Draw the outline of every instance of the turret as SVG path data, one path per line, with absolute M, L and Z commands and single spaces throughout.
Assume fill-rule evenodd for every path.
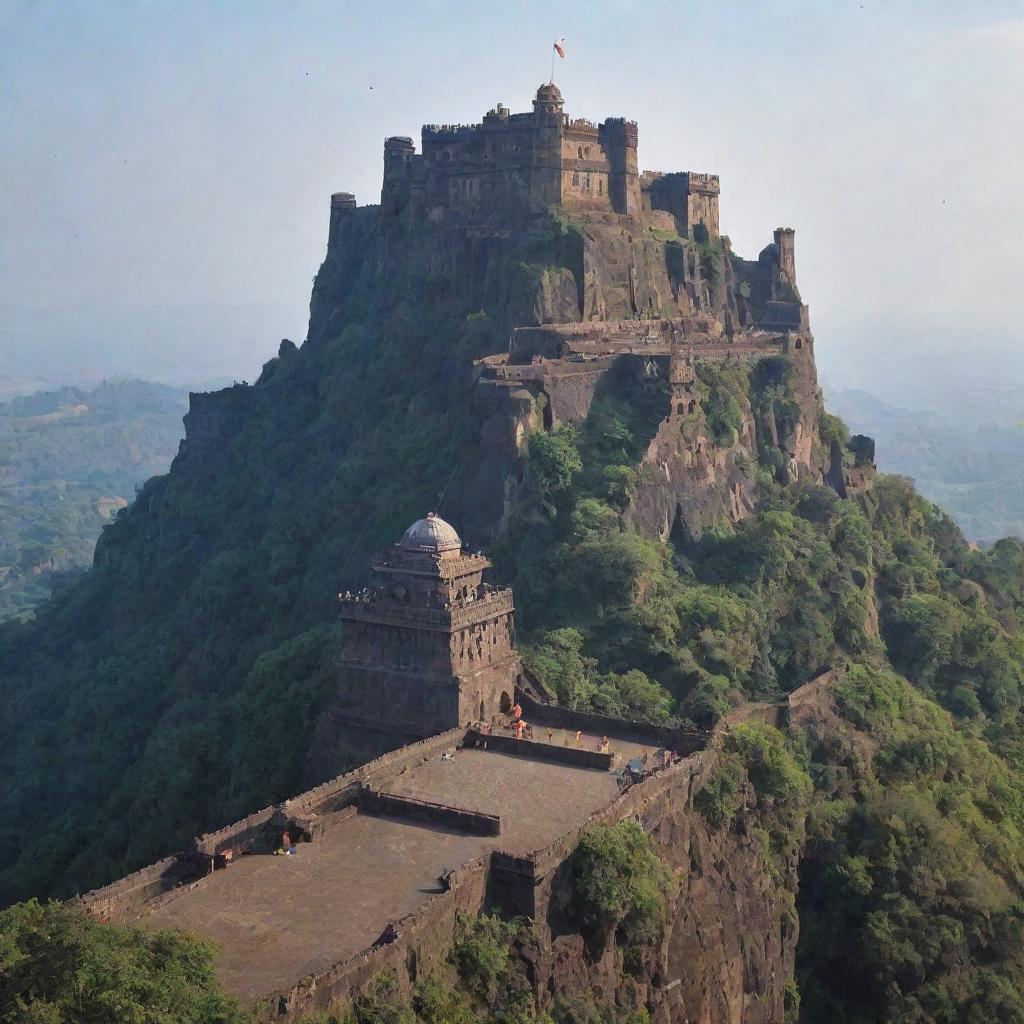
M 599 140 L 607 155 L 609 166 L 609 191 L 612 207 L 615 212 L 632 216 L 640 216 L 641 198 L 637 157 L 638 131 L 636 122 L 628 121 L 622 118 L 609 118 L 599 126 Z
M 561 143 L 564 126 L 563 99 L 561 92 L 552 82 L 539 87 L 533 102 L 533 142 L 531 188 L 531 209 L 535 212 L 545 212 L 551 205 L 560 203 L 562 174 L 561 157 Z
M 387 137 L 384 144 L 384 173 L 381 197 L 382 213 L 397 213 L 406 206 L 409 198 L 412 164 L 415 148 L 412 139 L 408 137 Z
M 347 192 L 338 192 L 331 195 L 331 208 L 328 247 L 332 248 L 338 239 L 342 224 L 352 213 L 356 209 L 357 203 L 354 195 Z
M 779 267 L 781 273 L 795 289 L 796 285 L 794 234 L 794 229 L 779 227 L 774 232 L 774 238 L 778 253 Z

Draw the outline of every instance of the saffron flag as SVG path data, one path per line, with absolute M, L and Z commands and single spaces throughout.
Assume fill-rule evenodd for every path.
M 554 49 L 560 58 L 565 58 L 565 42 L 564 38 L 560 38 L 553 43 Z

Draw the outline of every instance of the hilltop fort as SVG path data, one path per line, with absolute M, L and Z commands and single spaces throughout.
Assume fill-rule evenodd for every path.
M 801 481 L 848 495 L 872 486 L 872 444 L 825 430 L 808 309 L 798 290 L 793 230 L 779 227 L 754 261 L 740 258 L 720 229 L 720 179 L 711 173 L 639 171 L 637 124 L 615 117 L 597 124 L 567 116 L 556 85 L 538 88 L 531 113 L 513 114 L 499 104 L 475 126 L 425 125 L 418 154 L 410 138 L 386 139 L 381 204 L 360 206 L 349 192 L 331 196 L 327 253 L 314 284 L 308 337 L 301 348 L 286 340 L 255 383 L 191 397 L 184 441 L 169 475 L 150 483 L 97 546 L 95 577 L 116 603 L 89 621 L 121 623 L 131 637 L 147 598 L 126 599 L 124 587 L 168 578 L 177 603 L 151 613 L 164 631 L 150 644 L 131 701 L 164 723 L 165 693 L 186 692 L 229 741 L 182 740 L 202 769 L 168 778 L 158 801 L 123 815 L 143 824 L 169 805 L 175 818 L 112 861 L 103 801 L 67 766 L 65 801 L 106 859 L 80 852 L 61 880 L 106 881 L 92 862 L 140 865 L 165 839 L 220 825 L 260 800 L 269 806 L 187 842 L 178 852 L 80 899 L 101 920 L 182 927 L 218 942 L 220 978 L 234 994 L 260 1002 L 268 1019 L 296 1020 L 307 1008 L 353 1001 L 382 967 L 393 970 L 404 992 L 445 958 L 461 914 L 494 908 L 528 918 L 539 952 L 530 973 L 538 1012 L 575 984 L 619 998 L 621 951 L 593 952 L 572 907 L 573 850 L 593 824 L 637 820 L 679 882 L 659 949 L 651 949 L 628 999 L 661 1024 L 679 1020 L 780 1021 L 797 938 L 791 914 L 796 858 L 770 877 L 751 837 L 712 832 L 694 809 L 730 726 L 745 720 L 785 725 L 798 694 L 816 693 L 836 676 L 825 659 L 787 686 L 792 699 L 736 707 L 730 716 L 652 724 L 625 703 L 613 715 L 556 700 L 556 687 L 523 664 L 515 622 L 544 622 L 541 595 L 562 585 L 551 566 L 571 529 L 585 537 L 599 526 L 642 562 L 657 541 L 691 542 L 709 527 L 740 523 L 756 512 L 759 487 Z M 586 516 L 560 518 L 531 446 L 583 435 L 601 402 L 611 435 Z M 644 605 L 648 585 L 611 567 L 579 600 L 600 598 L 594 622 L 624 621 Z M 711 673 L 680 647 L 663 659 L 682 687 Z M 24 855 L 41 874 L 45 828 L 20 830 Z M 78 670 L 104 676 L 115 648 L 76 657 Z M 524 554 L 537 578 L 506 585 Z M 115 754 L 140 748 L 139 731 L 107 745 Z M 273 850 L 295 842 L 300 852 L 275 859 Z
M 655 220 L 690 235 L 699 226 L 712 236 L 718 236 L 718 176 L 692 172 L 663 173 L 637 170 L 638 126 L 623 118 L 609 118 L 599 124 L 565 114 L 562 93 L 551 82 L 538 88 L 531 112 L 513 114 L 500 103 L 474 125 L 424 125 L 420 154 L 409 137 L 391 137 L 385 140 L 381 208 L 394 215 L 408 208 L 438 219 L 453 213 L 473 214 L 484 209 L 488 216 L 546 212 L 555 203 L 570 211 L 607 212 L 632 216 L 668 214 Z M 339 206 L 352 197 L 342 194 L 334 197 Z

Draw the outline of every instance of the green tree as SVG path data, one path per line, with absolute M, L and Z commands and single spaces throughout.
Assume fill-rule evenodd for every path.
M 100 924 L 85 914 L 60 903 L 31 900 L 0 911 L 0 1021 L 4 1024 L 241 1024 L 248 1019 L 233 999 L 218 988 L 213 969 L 213 952 L 207 945 L 175 931 L 148 931 Z
M 583 834 L 574 856 L 574 885 L 583 913 L 592 915 L 603 925 L 620 927 L 630 942 L 637 942 L 652 936 L 665 919 L 667 898 L 672 888 L 672 875 L 655 853 L 649 838 L 638 823 L 627 820 L 608 826 L 598 826 Z

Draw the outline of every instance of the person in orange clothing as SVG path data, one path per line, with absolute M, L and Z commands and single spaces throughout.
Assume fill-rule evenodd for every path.
M 523 736 L 523 732 L 527 724 L 521 719 L 518 719 L 513 728 L 515 740 L 521 740 Z
M 575 734 L 574 745 L 576 748 L 580 748 L 582 744 L 582 730 L 577 730 Z
M 521 719 L 523 711 L 521 706 L 517 702 L 511 709 L 514 721 L 518 721 Z

